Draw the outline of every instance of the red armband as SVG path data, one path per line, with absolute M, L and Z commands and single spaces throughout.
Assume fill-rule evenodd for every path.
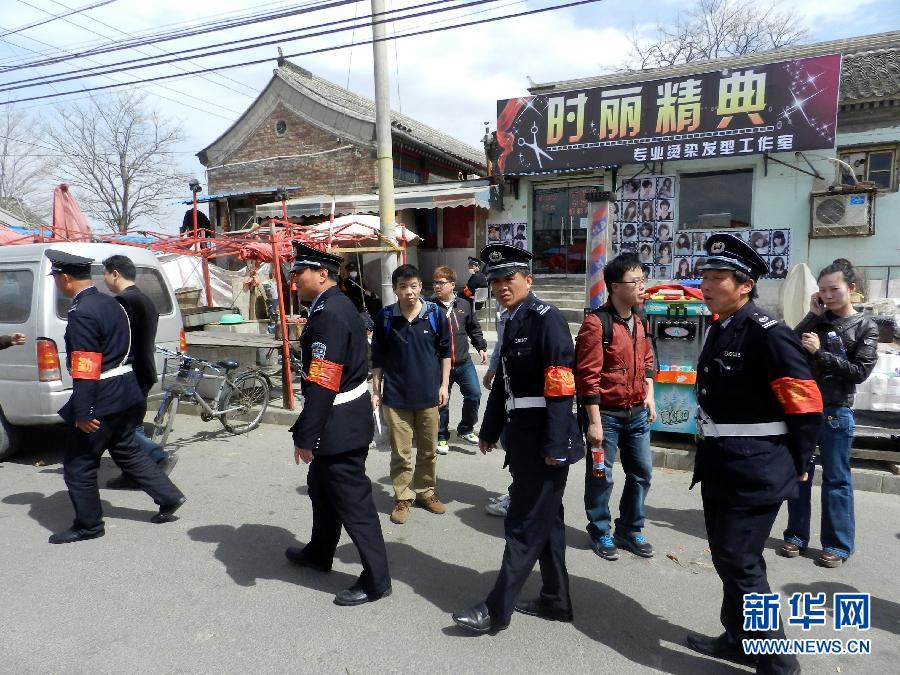
M 70 371 L 72 379 L 100 380 L 102 361 L 102 353 L 90 352 L 73 351 L 70 356 Z
M 344 366 L 324 359 L 314 358 L 310 364 L 308 375 L 308 380 L 316 383 L 325 388 L 335 392 L 339 392 L 342 373 Z
M 783 377 L 770 382 L 770 386 L 775 396 L 786 414 L 820 413 L 824 409 L 821 394 L 814 380 L 797 379 L 788 377 Z
M 545 369 L 544 374 L 544 397 L 555 397 L 574 396 L 576 392 L 574 376 L 571 368 L 559 366 L 552 366 Z

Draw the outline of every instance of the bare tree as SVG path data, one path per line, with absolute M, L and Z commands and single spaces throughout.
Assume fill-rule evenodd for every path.
M 657 25 L 654 42 L 648 42 L 635 32 L 631 36 L 632 51 L 628 65 L 631 69 L 644 69 L 664 67 L 701 60 L 716 59 L 770 50 L 802 43 L 809 36 L 802 17 L 793 10 L 781 11 L 778 3 L 756 3 L 745 0 L 700 0 L 696 5 L 669 25 Z
M 92 97 L 84 104 L 57 108 L 57 121 L 48 134 L 63 158 L 56 170 L 58 178 L 81 190 L 77 196 L 85 212 L 105 224 L 113 231 L 124 234 L 139 220 L 154 218 L 164 210 L 164 201 L 187 181 L 172 157 L 172 149 L 185 139 L 183 129 L 146 105 L 142 94 L 135 92 L 121 92 L 104 97 Z
M 36 119 L 7 105 L 0 107 L 0 203 L 6 208 L 14 211 L 25 220 L 29 219 L 29 210 L 44 218 L 49 212 L 50 193 L 47 150 L 42 145 L 41 126 Z

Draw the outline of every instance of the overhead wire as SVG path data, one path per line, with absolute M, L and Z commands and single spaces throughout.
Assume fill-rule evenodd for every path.
M 64 13 L 50 16 L 44 19 L 0 33 L 0 37 L 21 32 L 50 23 L 56 20 L 64 18 L 72 15 L 81 13 L 110 4 L 119 0 L 100 0 L 102 1 L 78 8 L 66 8 L 68 11 Z
M 602 0 L 574 0 L 566 3 L 509 14 L 416 31 L 409 32 L 394 36 L 386 36 L 380 40 L 387 40 L 426 35 L 504 20 L 523 17 L 597 2 Z M 248 66 L 268 62 L 269 57 L 250 61 L 214 66 L 184 74 L 171 74 L 129 81 L 128 85 L 141 84 L 166 80 Z M 287 55 L 283 58 L 293 58 L 343 49 L 350 45 L 344 43 Z M 4 102 L 0 101 L 0 105 L 54 98 L 74 93 L 82 93 L 78 90 L 66 92 L 33 96 Z M 85 92 L 104 90 L 122 86 L 122 83 L 84 88 Z M 371 44 L 375 42 L 374 37 L 359 44 Z M 331 30 L 330 33 L 343 32 L 348 28 Z M 487 0 L 481 0 L 472 4 L 479 4 Z M 428 13 L 437 13 L 436 9 Z

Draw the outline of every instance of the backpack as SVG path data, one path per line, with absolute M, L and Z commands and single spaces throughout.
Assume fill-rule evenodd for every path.
M 437 304 L 431 301 L 423 300 L 430 325 L 433 333 L 437 334 L 438 316 L 439 314 Z M 390 335 L 391 322 L 393 318 L 393 304 L 383 308 L 384 316 L 384 327 L 386 335 Z
M 592 310 L 591 313 L 596 315 L 600 319 L 602 327 L 602 344 L 604 351 L 610 347 L 613 335 L 613 319 L 609 310 L 605 305 Z M 649 321 L 643 309 L 637 308 L 633 308 L 633 313 L 640 321 L 644 327 L 646 337 L 650 339 L 655 353 L 655 337 L 653 337 L 650 330 Z

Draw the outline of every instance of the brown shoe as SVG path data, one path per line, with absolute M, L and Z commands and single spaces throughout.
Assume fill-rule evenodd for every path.
M 419 495 L 416 498 L 416 504 L 434 514 L 443 514 L 446 510 L 445 506 L 437 497 L 433 492 L 432 494 L 426 497 Z
M 801 547 L 791 542 L 784 541 L 777 551 L 777 554 L 783 557 L 790 558 L 798 557 L 802 551 Z
M 823 551 L 815 561 L 817 565 L 828 568 L 834 568 L 839 567 L 844 563 L 846 559 L 838 555 Z
M 395 506 L 390 516 L 391 523 L 399 524 L 403 524 L 407 521 L 412 500 L 399 500 L 395 502 Z

